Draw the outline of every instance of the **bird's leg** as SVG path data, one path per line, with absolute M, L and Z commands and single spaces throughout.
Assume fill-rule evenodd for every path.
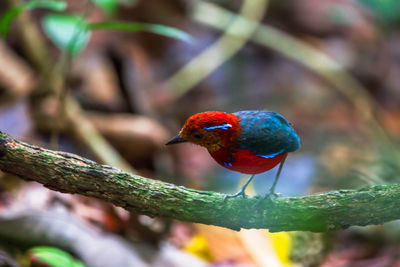
M 227 198 L 233 198 L 239 196 L 245 197 L 246 196 L 245 191 L 246 188 L 253 179 L 255 175 L 255 174 L 251 175 L 250 177 L 237 193 L 228 195 L 225 195 L 224 200 Z
M 275 188 L 279 179 L 280 174 L 283 166 L 286 159 L 286 157 L 285 157 L 280 164 L 274 181 L 270 189 L 268 194 L 263 198 L 271 198 L 272 196 L 277 197 L 280 195 L 277 193 L 275 193 Z

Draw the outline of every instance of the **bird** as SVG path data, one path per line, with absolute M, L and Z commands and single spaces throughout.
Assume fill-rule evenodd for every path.
M 179 133 L 169 141 L 166 145 L 188 142 L 205 147 L 211 156 L 219 165 L 230 170 L 252 175 L 240 189 L 236 194 L 226 195 L 226 198 L 242 196 L 246 197 L 245 189 L 253 179 L 256 174 L 262 173 L 270 170 L 280 164 L 273 183 L 266 197 L 279 196 L 275 192 L 275 188 L 279 178 L 284 163 L 289 152 L 293 152 L 299 149 L 301 142 L 300 138 L 290 123 L 281 115 L 272 111 L 260 110 L 247 110 L 231 113 L 216 111 L 210 111 L 194 114 L 187 119 Z

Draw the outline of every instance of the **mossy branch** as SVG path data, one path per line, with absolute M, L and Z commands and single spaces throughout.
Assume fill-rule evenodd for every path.
M 221 226 L 237 230 L 241 228 L 264 228 L 273 231 L 305 230 L 319 232 L 346 228 L 353 225 L 360 225 L 381 224 L 391 220 L 400 219 L 400 184 L 374 186 L 356 190 L 340 190 L 317 195 L 302 197 L 281 198 L 262 201 L 258 198 L 237 198 L 224 200 L 224 194 L 206 191 L 199 191 L 127 173 L 115 168 L 97 163 L 70 153 L 52 151 L 25 143 L 12 138 L 4 133 L 0 132 L 0 169 L 28 180 L 34 180 L 53 190 L 68 193 L 76 193 L 101 199 L 134 212 L 154 216 L 170 217 L 179 220 Z

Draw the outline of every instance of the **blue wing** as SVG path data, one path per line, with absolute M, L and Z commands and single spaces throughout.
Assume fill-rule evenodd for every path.
M 282 149 L 277 152 L 265 155 L 257 155 L 265 158 L 272 158 L 278 155 L 279 154 L 283 153 L 284 152 L 286 151 L 283 149 Z
M 239 149 L 247 149 L 252 151 L 259 156 L 267 157 L 271 157 L 284 152 L 291 152 L 297 150 L 300 146 L 300 139 L 299 137 L 290 124 L 284 117 L 276 113 L 269 111 L 240 111 L 240 112 L 233 113 L 241 119 L 239 123 L 242 128 L 242 131 L 239 137 Z

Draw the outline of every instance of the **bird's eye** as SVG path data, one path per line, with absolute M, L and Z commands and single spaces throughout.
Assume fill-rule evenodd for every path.
M 200 139 L 204 136 L 202 135 L 204 134 L 198 133 L 194 135 L 195 138 Z

